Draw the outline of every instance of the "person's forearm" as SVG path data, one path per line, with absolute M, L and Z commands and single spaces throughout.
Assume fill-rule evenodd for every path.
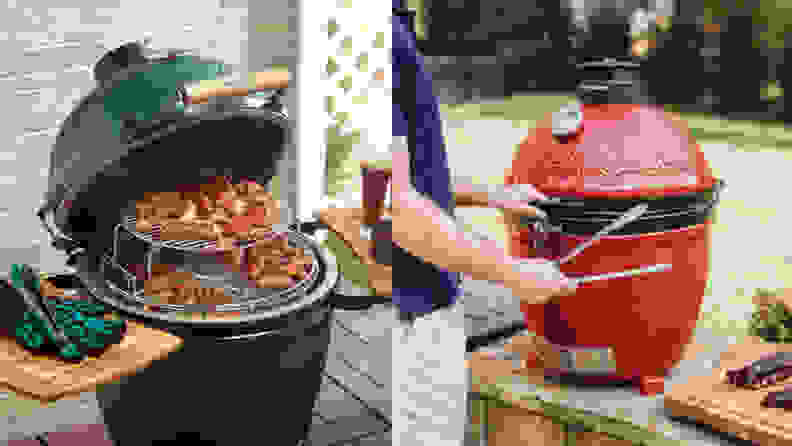
M 412 254 L 449 271 L 469 274 L 473 279 L 501 282 L 506 282 L 514 273 L 513 261 L 496 242 L 489 240 L 477 240 L 467 233 L 459 229 L 451 217 L 427 198 L 411 188 L 393 196 L 392 237 L 398 245 Z

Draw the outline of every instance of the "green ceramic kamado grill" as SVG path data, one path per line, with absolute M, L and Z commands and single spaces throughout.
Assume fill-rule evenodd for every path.
M 213 266 L 205 257 L 222 251 L 215 242 L 204 240 L 161 241 L 155 232 L 137 232 L 133 203 L 148 192 L 179 191 L 183 186 L 205 184 L 219 175 L 234 183 L 246 180 L 269 186 L 288 143 L 292 123 L 281 104 L 290 77 L 281 73 L 256 73 L 253 84 L 230 85 L 225 81 L 235 76 L 232 67 L 220 61 L 180 51 L 150 52 L 143 44 L 133 43 L 107 53 L 95 66 L 96 88 L 80 102 L 63 123 L 51 155 L 48 191 L 43 208 L 38 213 L 56 248 L 65 251 L 81 285 L 91 297 L 127 319 L 183 337 L 183 348 L 136 374 L 100 388 L 96 394 L 110 435 L 120 445 L 152 444 L 156 440 L 199 440 L 231 445 L 245 444 L 268 430 L 278 430 L 279 444 L 296 445 L 306 439 L 328 349 L 333 308 L 364 310 L 385 299 L 369 296 L 343 296 L 336 291 L 340 276 L 335 257 L 312 236 L 324 227 L 315 223 L 296 223 L 280 228 L 278 235 L 314 258 L 307 277 L 289 289 L 251 294 L 232 286 L 234 301 L 223 305 L 160 305 L 145 293 L 144 280 L 151 277 L 151 263 Z M 198 311 L 228 315 L 217 319 L 188 317 Z M 243 241 L 235 246 L 244 252 L 253 244 Z M 149 265 L 140 271 L 134 265 Z

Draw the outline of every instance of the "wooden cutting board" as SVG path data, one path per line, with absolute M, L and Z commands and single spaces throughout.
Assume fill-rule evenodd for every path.
M 392 267 L 376 263 L 370 255 L 373 241 L 363 240 L 360 235 L 363 213 L 363 209 L 347 208 L 332 208 L 321 211 L 319 216 L 321 221 L 329 226 L 355 253 L 368 268 L 369 286 L 375 291 L 376 295 L 388 297 L 392 295 Z
M 664 400 L 666 409 L 676 416 L 688 417 L 721 431 L 730 433 L 764 446 L 792 444 L 792 411 L 785 411 L 781 409 L 769 409 L 761 407 L 760 403 L 768 393 L 783 389 L 785 382 L 759 390 L 743 389 L 720 382 L 719 375 L 723 368 L 739 367 L 765 354 L 783 351 L 792 351 L 792 345 L 767 343 L 757 338 L 748 337 L 741 343 L 733 346 L 721 356 L 720 368 L 712 371 L 708 375 L 692 377 L 687 383 L 674 385 L 665 395 Z M 788 379 L 785 384 L 792 384 Z
M 94 391 L 97 385 L 111 383 L 123 376 L 131 375 L 148 366 L 155 360 L 163 358 L 180 348 L 183 342 L 181 338 L 165 332 L 149 328 L 136 323 L 128 322 L 127 332 L 121 343 L 112 346 L 98 358 L 87 358 L 78 364 L 71 364 L 58 360 L 56 356 L 34 355 L 19 345 L 14 338 L 0 337 L 0 392 L 13 391 L 21 398 L 37 400 L 43 405 L 65 398 L 78 397 L 80 393 Z

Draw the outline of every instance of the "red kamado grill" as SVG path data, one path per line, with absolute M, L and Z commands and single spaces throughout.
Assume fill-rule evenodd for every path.
M 526 221 L 512 227 L 511 246 L 513 256 L 559 259 L 637 204 L 646 203 L 649 209 L 635 221 L 608 235 L 560 267 L 568 276 L 586 276 L 623 271 L 658 264 L 672 264 L 669 270 L 582 284 L 575 294 L 541 305 L 522 305 L 527 327 L 546 338 L 562 357 L 561 369 L 554 372 L 592 382 L 662 378 L 679 360 L 693 333 L 708 279 L 711 223 L 711 214 L 724 183 L 714 178 L 708 163 L 684 124 L 659 108 L 640 102 L 641 87 L 633 75 L 640 66 L 631 59 L 600 59 L 579 65 L 586 77 L 579 87 L 579 100 L 541 123 L 521 142 L 506 184 L 532 184 L 557 203 L 540 206 L 548 213 L 548 221 Z
M 148 192 L 179 191 L 186 185 L 204 184 L 221 175 L 236 183 L 244 178 L 268 186 L 287 143 L 290 123 L 280 103 L 281 90 L 235 93 L 197 103 L 187 92 L 192 82 L 220 79 L 231 73 L 229 65 L 175 50 L 157 57 L 138 44 L 128 44 L 103 56 L 94 71 L 98 86 L 83 99 L 63 124 L 51 156 L 48 193 L 40 217 L 53 238 L 53 246 L 66 251 L 79 279 L 96 299 L 113 307 L 125 318 L 184 337 L 184 348 L 137 374 L 99 388 L 97 395 L 107 428 L 117 445 L 148 445 L 160 440 L 208 441 L 214 444 L 241 445 L 270 434 L 280 445 L 296 445 L 306 439 L 329 345 L 332 308 L 365 309 L 385 299 L 367 296 L 340 296 L 336 291 L 340 273 L 333 255 L 309 235 L 323 226 L 316 223 L 291 224 L 273 237 L 287 237 L 290 246 L 302 248 L 313 260 L 304 278 L 287 289 L 269 290 L 250 286 L 237 274 L 216 261 L 217 245 L 205 240 L 159 241 L 156 229 L 143 233 L 136 230 L 134 204 Z M 212 306 L 184 305 L 154 305 L 152 296 L 145 296 L 143 280 L 150 276 L 152 263 L 184 266 L 198 278 L 228 290 L 233 302 Z M 226 313 L 223 318 L 184 318 L 190 312 Z M 236 244 L 243 253 L 253 242 Z M 134 265 L 147 265 L 142 273 Z

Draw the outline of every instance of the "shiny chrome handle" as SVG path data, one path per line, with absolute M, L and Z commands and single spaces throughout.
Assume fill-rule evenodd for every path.
M 576 277 L 570 277 L 570 279 L 578 285 L 583 283 L 618 278 L 630 277 L 645 273 L 654 272 L 660 272 L 672 269 L 672 264 L 658 264 L 650 266 L 634 269 L 621 272 L 601 274 L 599 275 Z
M 615 221 L 604 228 L 594 235 L 593 237 L 577 246 L 569 253 L 565 256 L 555 262 L 558 265 L 564 264 L 579 254 L 584 250 L 598 241 L 602 237 L 610 233 L 623 227 L 637 219 L 645 213 L 648 209 L 648 204 L 642 203 L 632 208 Z

